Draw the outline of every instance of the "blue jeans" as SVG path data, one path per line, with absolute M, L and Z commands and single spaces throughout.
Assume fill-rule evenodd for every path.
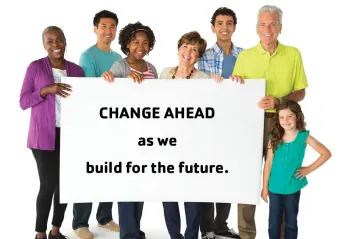
M 163 202 L 165 220 L 169 234 L 170 234 L 171 239 L 181 239 L 182 237 L 180 232 L 181 228 L 181 222 L 179 209 L 178 202 Z M 185 205 L 186 223 L 187 224 L 185 232 L 185 239 L 197 239 L 199 230 L 200 222 L 200 214 L 201 204 L 194 202 L 185 202 L 184 205 Z
M 270 239 L 281 239 L 281 227 L 283 212 L 285 212 L 285 230 L 284 239 L 297 239 L 298 233 L 297 218 L 299 209 L 300 191 L 292 194 L 283 195 L 285 194 L 278 194 L 269 192 L 269 228 L 268 230 Z
M 143 234 L 140 230 L 140 222 L 142 215 L 144 202 L 118 202 L 119 221 L 120 231 L 120 239 L 139 239 L 143 238 Z

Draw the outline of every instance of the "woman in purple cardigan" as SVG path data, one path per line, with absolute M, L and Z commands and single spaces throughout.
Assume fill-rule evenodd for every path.
M 27 69 L 23 83 L 20 96 L 20 105 L 23 110 L 31 107 L 31 114 L 28 138 L 27 147 L 31 149 L 37 164 L 38 171 L 40 182 L 40 189 L 37 197 L 36 206 L 37 213 L 36 220 L 36 234 L 35 238 L 39 239 L 43 238 L 54 239 L 65 239 L 66 237 L 59 232 L 64 216 L 67 204 L 59 204 L 59 179 L 60 135 L 60 103 L 61 97 L 68 97 L 71 90 L 70 86 L 60 82 L 61 77 L 69 76 L 74 77 L 85 77 L 82 68 L 75 64 L 64 59 L 66 40 L 63 31 L 59 28 L 55 26 L 49 26 L 42 32 L 43 45 L 49 56 L 33 61 Z M 54 209 L 52 223 L 52 229 L 47 237 L 46 232 L 48 219 L 53 196 L 54 194 Z

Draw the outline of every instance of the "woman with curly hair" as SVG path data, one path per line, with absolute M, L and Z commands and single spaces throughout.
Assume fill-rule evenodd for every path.
M 155 43 L 155 37 L 153 31 L 147 26 L 145 26 L 139 22 L 133 24 L 129 24 L 122 29 L 121 30 L 119 36 L 119 44 L 121 45 L 121 49 L 124 54 L 127 55 L 125 58 L 118 61 L 113 64 L 110 70 L 103 73 L 102 77 L 109 82 L 113 82 L 114 78 L 132 78 L 136 82 L 140 83 L 145 79 L 155 79 L 159 77 L 155 68 L 152 64 L 148 62 L 143 59 L 153 48 Z
M 111 70 L 103 73 L 102 77 L 109 82 L 113 82 L 114 78 L 131 78 L 136 82 L 140 83 L 145 79 L 157 79 L 158 77 L 157 71 L 153 65 L 143 59 L 153 48 L 155 43 L 155 37 L 153 32 L 149 27 L 144 25 L 139 22 L 129 24 L 122 29 L 121 29 L 119 37 L 119 42 L 122 52 L 127 55 L 124 59 L 119 60 L 112 65 Z M 119 221 L 120 233 L 120 239 L 145 239 L 145 233 L 140 230 L 140 221 L 142 216 L 143 206 L 144 202 L 118 202 Z
M 297 217 L 299 209 L 300 192 L 308 183 L 306 176 L 324 164 L 331 156 L 330 151 L 322 144 L 309 134 L 305 127 L 304 116 L 300 106 L 297 102 L 289 100 L 284 102 L 278 106 L 276 113 L 273 119 L 268 148 L 263 174 L 263 187 L 261 196 L 264 201 L 268 203 L 267 195 L 270 201 L 269 210 L 269 228 L 268 230 L 270 239 L 276 239 L 280 238 L 283 213 L 285 210 L 285 238 L 290 239 L 296 239 L 298 234 Z M 302 165 L 307 144 L 320 154 L 319 158 L 309 166 L 303 167 Z

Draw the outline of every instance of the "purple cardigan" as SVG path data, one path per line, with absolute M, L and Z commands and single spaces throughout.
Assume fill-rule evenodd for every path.
M 54 150 L 55 148 L 55 95 L 49 93 L 44 99 L 40 95 L 41 88 L 54 83 L 52 68 L 49 58 L 46 57 L 32 62 L 27 69 L 23 83 L 20 96 L 20 105 L 23 110 L 31 107 L 31 113 L 27 146 L 29 148 L 44 150 Z M 69 61 L 65 60 L 65 64 L 68 77 L 85 77 L 81 67 Z

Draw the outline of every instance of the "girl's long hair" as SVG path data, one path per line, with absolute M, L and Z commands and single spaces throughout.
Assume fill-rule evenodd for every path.
M 279 105 L 276 110 L 276 114 L 273 116 L 271 126 L 271 132 L 270 130 L 271 136 L 270 141 L 271 147 L 274 153 L 278 146 L 282 143 L 282 139 L 284 135 L 285 131 L 284 130 L 280 124 L 279 119 L 279 113 L 281 110 L 288 109 L 296 115 L 296 128 L 300 131 L 304 131 L 306 130 L 305 126 L 306 124 L 304 121 L 304 115 L 302 112 L 301 107 L 297 102 L 290 100 L 286 100 L 281 104 Z

